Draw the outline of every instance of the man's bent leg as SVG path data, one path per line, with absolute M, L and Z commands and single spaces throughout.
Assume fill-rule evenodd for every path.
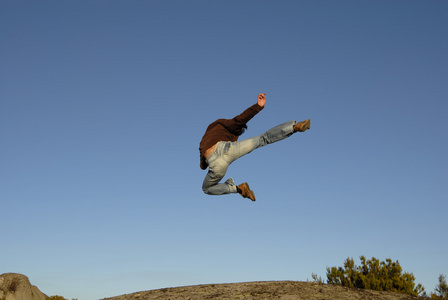
M 237 189 L 235 184 L 232 178 L 230 178 L 223 183 L 219 183 L 214 185 L 210 185 L 209 177 L 208 179 L 209 174 L 207 174 L 204 180 L 202 188 L 204 192 L 205 193 L 209 195 L 221 195 L 233 193 L 237 193 Z
M 237 193 L 237 189 L 232 177 L 223 183 L 219 183 L 225 175 L 227 171 L 229 165 L 222 157 L 215 154 L 212 154 L 208 161 L 209 165 L 209 170 L 207 174 L 204 179 L 202 188 L 205 193 L 211 195 L 220 195 L 233 193 Z

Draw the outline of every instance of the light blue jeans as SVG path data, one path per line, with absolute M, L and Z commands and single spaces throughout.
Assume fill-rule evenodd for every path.
M 290 136 L 294 133 L 294 126 L 297 121 L 289 121 L 271 129 L 264 133 L 258 136 L 234 142 L 219 142 L 214 151 L 207 160 L 209 167 L 208 172 L 204 179 L 202 188 L 205 193 L 211 195 L 219 195 L 233 193 L 237 193 L 236 185 L 231 177 L 223 183 L 219 183 L 225 175 L 230 164 L 239 158 L 249 153 L 258 148 L 284 139 Z

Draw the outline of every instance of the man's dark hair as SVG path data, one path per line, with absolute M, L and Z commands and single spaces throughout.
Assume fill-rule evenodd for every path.
M 247 129 L 248 128 L 246 124 L 245 124 L 233 133 L 238 136 L 239 136 L 243 134 Z

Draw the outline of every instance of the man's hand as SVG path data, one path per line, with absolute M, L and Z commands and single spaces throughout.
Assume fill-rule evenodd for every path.
M 264 107 L 266 102 L 266 93 L 262 93 L 258 95 L 258 105 L 261 105 L 259 106 Z

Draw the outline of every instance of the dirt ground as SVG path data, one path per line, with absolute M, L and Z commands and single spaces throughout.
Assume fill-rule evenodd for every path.
M 265 282 L 253 282 L 226 284 L 214 284 L 169 288 L 133 293 L 115 297 L 105 298 L 109 300 L 151 300 L 155 299 L 178 300 L 227 299 L 271 299 L 294 300 L 332 300 L 336 299 L 353 300 L 421 300 L 426 298 L 412 296 L 403 294 L 377 291 L 348 288 L 334 285 L 320 284 L 312 282 L 282 281 L 269 281 Z

